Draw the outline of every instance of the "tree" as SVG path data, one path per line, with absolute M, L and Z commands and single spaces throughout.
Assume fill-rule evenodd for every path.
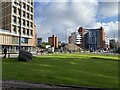
M 41 47 L 44 48 L 47 46 L 45 45 L 53 45 L 49 42 L 43 42 Z
M 120 53 L 120 47 L 118 47 L 118 50 L 117 48 L 116 53 Z
M 117 44 L 113 38 L 111 41 L 110 39 L 110 48 L 112 49 L 117 48 Z

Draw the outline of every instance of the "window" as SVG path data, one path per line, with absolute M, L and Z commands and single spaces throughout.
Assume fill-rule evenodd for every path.
M 14 13 L 17 13 L 17 8 L 13 6 Z
M 23 34 L 25 34 L 25 28 L 23 28 Z
M 16 4 L 18 3 L 14 1 L 15 5 Z
M 33 5 L 33 1 L 31 1 L 31 5 Z
M 25 20 L 23 18 L 23 24 L 25 27 Z
M 31 12 L 33 12 L 33 8 L 31 6 Z
M 26 15 L 24 10 L 23 13 L 23 17 L 27 16 Z
M 28 40 L 29 39 L 25 38 L 25 43 L 28 44 Z
M 13 16 L 13 22 L 16 23 L 16 16 Z
M 21 15 L 21 10 L 19 8 L 18 11 L 19 15 Z
M 31 21 L 31 27 L 33 27 L 33 23 Z
M 31 30 L 31 34 L 33 37 L 33 30 Z
M 18 24 L 20 24 L 20 18 L 18 18 Z
M 27 29 L 27 35 L 29 35 L 29 29 Z
M 28 12 L 30 8 L 28 4 L 27 7 Z
M 17 0 L 14 0 L 14 3 L 17 4 Z
M 30 3 L 30 0 L 27 0 L 28 3 Z
M 26 9 L 26 5 L 27 4 L 23 3 L 23 8 Z
M 13 30 L 16 34 L 16 26 L 13 25 Z
M 27 13 L 27 17 L 29 20 L 29 13 Z
M 27 21 L 27 25 L 29 28 L 29 21 Z
M 22 44 L 28 44 L 28 38 L 22 38 L 21 41 Z
M 31 20 L 33 20 L 33 15 L 31 15 Z
M 18 27 L 18 34 L 20 31 L 20 27 Z
M 33 0 L 31 0 L 31 5 L 33 5 Z

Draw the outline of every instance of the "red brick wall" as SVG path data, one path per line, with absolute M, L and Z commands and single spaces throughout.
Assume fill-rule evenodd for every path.
M 100 30 L 100 48 L 104 48 L 105 44 L 105 35 L 103 27 L 101 27 Z
M 82 48 L 84 49 L 85 48 L 84 41 L 84 37 L 85 29 L 81 27 L 78 29 L 78 32 L 82 33 Z

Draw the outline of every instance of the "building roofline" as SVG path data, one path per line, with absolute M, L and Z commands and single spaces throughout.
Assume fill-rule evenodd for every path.
M 91 28 L 87 28 L 79 27 L 79 30 L 81 28 L 85 30 L 99 30 L 103 29 L 102 25 L 100 28 L 93 28 L 93 29 Z

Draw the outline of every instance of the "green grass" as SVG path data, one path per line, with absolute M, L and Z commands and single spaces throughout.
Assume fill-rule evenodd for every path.
M 20 62 L 16 61 L 16 58 L 8 59 L 3 59 L 2 66 L 3 71 L 2 76 L 3 74 L 3 80 L 16 80 L 32 82 L 38 83 L 55 84 L 73 85 L 82 86 L 98 87 L 103 88 L 117 88 L 118 86 L 118 63 L 119 61 L 117 56 L 109 55 L 105 55 L 87 54 L 62 54 L 60 55 L 53 55 L 45 56 L 33 57 L 33 62 Z

